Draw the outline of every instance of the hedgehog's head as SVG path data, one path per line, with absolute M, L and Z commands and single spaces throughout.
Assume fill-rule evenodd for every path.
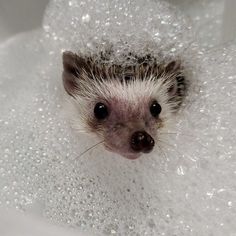
M 97 63 L 90 57 L 81 57 L 70 52 L 63 53 L 63 61 L 64 69 L 63 76 L 64 88 L 70 96 L 74 110 L 72 119 L 75 129 L 82 131 L 94 133 L 104 142 L 104 146 L 108 149 L 130 159 L 134 159 L 138 157 L 143 153 L 147 153 L 151 152 L 158 141 L 158 134 L 165 124 L 178 109 L 182 101 L 186 88 L 185 79 L 182 72 L 182 68 L 179 60 L 172 60 L 167 63 L 158 63 L 154 61 L 149 64 L 144 57 L 139 64 L 128 66 L 124 66 L 115 64 Z

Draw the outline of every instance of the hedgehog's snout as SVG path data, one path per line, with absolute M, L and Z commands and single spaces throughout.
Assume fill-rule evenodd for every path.
M 133 133 L 130 140 L 130 145 L 133 151 L 138 152 L 148 153 L 151 152 L 155 144 L 155 142 L 154 140 L 147 132 L 143 131 L 138 131 L 134 133 Z

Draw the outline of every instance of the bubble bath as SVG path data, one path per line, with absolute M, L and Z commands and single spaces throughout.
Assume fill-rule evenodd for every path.
M 204 38 L 213 38 L 213 42 L 217 42 L 217 34 L 207 32 L 202 36 L 196 35 L 197 24 L 190 25 L 182 12 L 164 2 L 148 0 L 127 1 L 123 0 L 116 1 L 100 0 L 73 1 L 52 0 L 47 8 L 42 29 L 17 36 L 0 45 L 0 144 L 0 204 L 27 212 L 34 212 L 48 219 L 53 223 L 80 229 L 99 235 L 233 235 L 236 231 L 235 221 L 236 213 L 236 186 L 235 182 L 236 168 L 235 158 L 236 148 L 236 111 L 235 107 L 236 99 L 236 45 L 232 43 L 215 48 L 209 43 L 202 43 Z M 68 50 L 88 55 L 111 48 L 115 52 L 112 61 L 122 62 L 126 51 L 131 51 L 141 55 L 150 52 L 161 60 L 170 57 L 182 57 L 190 67 L 193 88 L 185 107 L 177 117 L 175 126 L 170 129 L 171 134 L 164 138 L 162 149 L 134 161 L 127 160 L 105 150 L 99 146 L 79 158 L 81 153 L 96 142 L 83 134 L 78 135 L 73 132 L 63 112 L 63 91 L 61 79 L 61 51 Z M 218 14 L 219 5 L 213 4 L 216 14 Z M 97 60 L 102 60 L 98 55 Z

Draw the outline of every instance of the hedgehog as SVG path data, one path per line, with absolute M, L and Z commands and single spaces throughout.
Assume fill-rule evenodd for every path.
M 72 126 L 78 131 L 88 133 L 96 136 L 107 150 L 118 154 L 129 159 L 135 159 L 144 154 L 152 152 L 158 143 L 158 136 L 160 131 L 179 110 L 188 90 L 188 84 L 183 64 L 180 58 L 170 59 L 166 59 L 161 61 L 149 54 L 140 56 L 128 52 L 125 63 L 114 62 L 109 60 L 109 53 L 97 55 L 83 55 L 69 51 L 64 51 L 62 56 L 63 64 L 63 83 L 67 98 L 73 111 L 71 115 Z

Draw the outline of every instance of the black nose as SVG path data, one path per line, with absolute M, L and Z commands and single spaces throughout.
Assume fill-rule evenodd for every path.
M 153 148 L 155 144 L 155 142 L 151 136 L 147 133 L 144 131 L 136 131 L 131 137 L 131 147 L 134 151 L 147 153 L 151 151 L 152 151 Z

